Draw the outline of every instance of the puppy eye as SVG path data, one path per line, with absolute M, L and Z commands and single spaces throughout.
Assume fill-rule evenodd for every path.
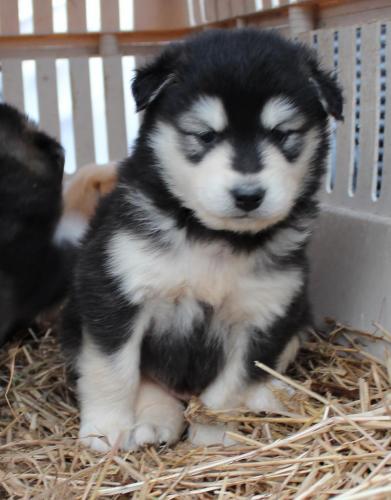
M 199 139 L 205 144 L 209 144 L 213 143 L 216 139 L 217 138 L 217 134 L 215 131 L 211 130 L 207 131 L 198 135 Z
M 290 135 L 294 133 L 293 131 L 289 130 L 283 131 L 279 129 L 272 129 L 270 133 L 273 138 L 277 141 L 281 143 L 285 142 Z

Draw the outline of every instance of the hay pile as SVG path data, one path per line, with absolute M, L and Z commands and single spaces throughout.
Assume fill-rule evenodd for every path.
M 187 411 L 188 420 L 237 420 L 240 432 L 233 434 L 239 444 L 229 448 L 214 447 L 193 449 L 184 441 L 172 449 L 146 449 L 137 453 L 101 456 L 79 446 L 77 441 L 78 417 L 73 390 L 64 382 L 65 376 L 54 333 L 49 329 L 41 333 L 31 330 L 24 336 L 6 345 L 0 352 L 0 498 L 56 499 L 133 498 L 190 499 L 194 498 L 241 499 L 337 499 L 391 499 L 391 358 L 385 365 L 369 354 L 359 354 L 360 337 L 372 342 L 368 336 L 354 336 L 346 329 L 337 327 L 329 342 L 313 334 L 288 376 L 297 384 L 295 397 L 284 395 L 291 414 L 285 416 L 210 414 L 194 400 Z M 386 341 L 391 345 L 389 334 L 384 333 Z M 337 343 L 342 337 L 345 341 L 344 347 Z

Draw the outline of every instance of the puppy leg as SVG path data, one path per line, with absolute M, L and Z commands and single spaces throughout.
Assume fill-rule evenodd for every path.
M 284 406 L 276 394 L 277 391 L 285 391 L 290 395 L 294 394 L 294 390 L 279 380 L 268 377 L 265 381 L 254 383 L 247 389 L 245 399 L 245 404 L 251 411 L 258 412 L 262 411 L 280 413 L 285 410 Z M 289 365 L 295 358 L 300 347 L 300 341 L 298 336 L 294 336 L 287 344 L 278 359 L 276 366 L 276 371 L 283 374 L 287 369 Z
M 233 409 L 243 406 L 255 412 L 263 411 L 280 413 L 285 410 L 283 405 L 274 391 L 283 389 L 289 392 L 290 388 L 279 381 L 269 377 L 265 380 L 248 386 L 245 362 L 245 351 L 247 345 L 244 333 L 237 335 L 236 341 L 230 351 L 225 367 L 217 378 L 204 392 L 201 397 L 202 402 L 211 409 Z M 227 430 L 232 430 L 234 426 L 194 424 L 189 428 L 189 438 L 194 445 L 224 444 L 229 445 L 235 442 L 226 435 Z M 289 364 L 296 356 L 299 346 L 299 339 L 295 336 L 288 343 L 278 358 L 277 371 L 282 372 L 286 370 Z
M 135 335 L 114 354 L 105 354 L 85 335 L 83 341 L 82 351 L 77 363 L 80 376 L 78 380 L 78 388 L 81 412 L 80 438 L 84 444 L 98 451 L 105 452 L 113 447 L 125 450 L 131 449 L 133 445 L 132 436 L 135 421 L 134 416 L 135 402 L 139 384 L 139 337 Z
M 246 344 L 242 334 L 238 333 L 233 344 L 229 350 L 226 363 L 222 371 L 211 385 L 201 394 L 200 398 L 204 405 L 215 410 L 233 409 L 241 407 L 243 386 L 245 378 L 244 351 Z M 215 444 L 223 444 L 227 446 L 236 443 L 226 435 L 226 431 L 235 429 L 235 425 L 218 425 L 200 424 L 196 423 L 191 425 L 189 429 L 189 439 L 195 445 L 205 446 Z
M 184 408 L 181 402 L 157 384 L 147 379 L 143 379 L 140 384 L 139 392 L 136 403 L 136 418 L 135 427 L 133 435 L 134 448 L 148 444 L 159 444 L 166 443 L 170 445 L 178 441 L 184 429 Z

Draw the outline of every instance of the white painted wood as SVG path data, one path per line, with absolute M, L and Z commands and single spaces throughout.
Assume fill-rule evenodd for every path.
M 88 58 L 80 57 L 82 58 L 70 58 L 70 71 L 72 96 L 74 132 L 76 155 L 76 162 L 78 167 L 91 162 L 95 161 L 92 113 L 90 90 L 90 82 Z
M 34 29 L 35 33 L 44 34 L 53 32 L 53 21 L 52 0 L 33 0 Z
M 86 32 L 86 0 L 68 0 L 67 3 L 68 28 L 69 32 Z
M 318 44 L 318 54 L 322 67 L 329 71 L 333 71 L 334 68 L 333 63 L 333 48 L 334 30 L 320 30 L 317 32 Z M 331 181 L 331 154 L 328 159 L 326 176 L 324 186 L 321 193 L 321 197 L 322 201 L 327 202 L 327 198 L 329 197 L 329 192 L 328 192 Z
M 387 27 L 386 44 L 386 73 L 387 77 L 386 96 L 385 125 L 384 157 L 384 168 L 382 178 L 382 186 L 379 200 L 376 207 L 378 213 L 391 217 L 391 22 L 387 22 L 386 27 Z
M 310 298 L 314 307 L 315 319 L 320 323 L 326 316 L 363 330 L 372 330 L 373 321 L 377 321 L 391 332 L 391 218 L 377 216 L 354 210 L 336 207 L 326 207 L 322 212 L 310 248 L 311 273 L 310 278 Z
M 188 2 L 189 8 L 190 6 L 189 13 L 189 23 L 190 25 L 192 20 L 194 21 L 194 25 L 199 25 L 203 23 L 202 15 L 201 0 L 189 0 Z M 190 8 L 192 13 L 193 19 L 191 19 L 190 12 Z
M 244 15 L 246 12 L 246 4 L 245 0 L 231 0 L 231 12 L 233 16 Z
M 119 30 L 119 4 L 118 0 L 100 0 L 101 4 L 101 30 L 104 32 L 114 32 Z
M 355 88 L 355 63 L 356 51 L 355 28 L 350 27 L 339 30 L 339 56 L 338 79 L 343 89 L 344 101 L 344 122 L 338 124 L 336 142 L 336 175 L 334 189 L 330 196 L 329 202 L 336 205 L 349 205 L 350 201 L 348 193 L 353 170 L 354 150 L 354 117 L 356 93 Z
M 377 157 L 378 153 L 377 144 L 379 124 L 379 90 L 380 86 L 379 79 L 379 65 L 380 57 L 379 53 L 380 41 L 380 26 L 376 23 L 364 25 L 361 32 L 361 57 L 362 61 L 361 78 L 361 112 L 359 141 L 360 145 L 360 155 L 357 188 L 354 198 L 354 205 L 362 210 L 369 211 L 375 211 L 375 205 L 372 199 L 374 180 L 375 168 L 377 168 Z
M 256 1 L 254 0 L 244 0 L 244 8 L 246 13 L 252 13 L 256 11 Z
M 205 0 L 205 10 L 207 22 L 213 22 L 218 19 L 217 18 L 217 0 Z
M 38 102 L 40 122 L 40 126 L 46 131 L 60 140 L 60 131 L 58 106 L 57 83 L 55 59 L 49 58 L 37 58 L 36 65 Z M 52 4 L 51 0 L 33 0 L 34 32 L 38 34 L 43 34 L 52 33 L 53 29 Z
M 41 58 L 36 60 L 37 76 L 37 87 L 39 108 L 40 126 L 46 131 L 58 139 L 60 139 L 59 115 L 58 106 L 57 83 L 55 61 L 52 59 Z
M 121 58 L 118 56 L 111 56 L 103 58 L 103 65 L 105 92 L 107 129 L 109 155 L 109 160 L 122 160 L 127 154 L 127 147 L 126 130 L 124 109 L 123 88 L 122 67 Z
M 308 32 L 315 28 L 315 24 L 314 19 L 315 15 L 314 11 L 311 7 L 295 6 L 291 6 L 288 13 L 290 30 L 290 36 L 295 37 L 302 33 Z
M 220 20 L 228 18 L 232 16 L 232 11 L 231 4 L 230 0 L 217 0 L 217 19 Z
M 18 1 L 14 0 L 10 2 L 10 0 L 0 0 L 0 35 L 12 35 L 20 33 L 19 32 Z
M 2 67 L 3 91 L 3 95 L 4 101 L 9 103 L 15 106 L 22 111 L 24 110 L 24 102 L 23 85 L 21 61 L 20 59 L 3 59 L 1 63 Z

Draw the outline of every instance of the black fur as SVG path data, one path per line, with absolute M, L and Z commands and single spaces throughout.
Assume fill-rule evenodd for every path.
M 100 205 L 87 237 L 77 268 L 72 297 L 64 319 L 63 338 L 66 353 L 71 361 L 76 359 L 82 340 L 82 326 L 86 328 L 97 346 L 107 354 L 117 351 L 131 334 L 133 320 L 139 309 L 121 294 L 119 280 L 108 274 L 107 244 L 118 229 L 143 237 L 153 250 L 169 245 L 164 238 L 164 230 L 157 228 L 153 231 L 139 217 L 140 206 L 132 202 L 132 195 L 141 193 L 159 211 L 175 221 L 176 227 L 184 230 L 189 243 L 225 242 L 235 253 L 249 255 L 265 247 L 284 228 L 300 227 L 302 220 L 313 219 L 317 213 L 316 194 L 324 171 L 328 148 L 327 114 L 342 117 L 342 99 L 340 91 L 333 79 L 320 69 L 313 54 L 304 46 L 291 43 L 273 33 L 250 30 L 210 31 L 182 43 L 173 44 L 149 65 L 139 70 L 133 84 L 133 92 L 138 110 L 146 110 L 133 156 L 123 162 L 118 187 Z M 301 146 L 299 137 L 294 148 L 284 151 L 283 138 L 276 136 L 274 131 L 264 130 L 259 124 L 259 110 L 270 97 L 281 94 L 289 96 L 305 116 L 307 130 L 317 124 L 322 130 L 321 139 L 303 190 L 287 217 L 273 226 L 255 234 L 210 229 L 171 192 L 148 141 L 157 119 L 165 121 L 178 128 L 177 117 L 188 108 L 200 94 L 218 96 L 223 102 L 227 111 L 230 125 L 223 138 L 233 143 L 236 153 L 234 169 L 244 172 L 256 172 L 264 168 L 254 153 L 254 140 L 261 142 L 265 138 L 279 144 L 288 161 L 294 161 Z M 224 348 L 218 343 L 209 345 L 206 338 L 212 313 L 208 304 L 202 323 L 196 322 L 186 339 L 169 333 L 157 338 L 153 336 L 154 323 L 148 325 L 142 346 L 141 369 L 177 391 L 199 393 L 213 380 L 225 362 Z M 250 327 L 247 364 L 249 378 L 260 377 L 260 371 L 253 368 L 253 361 L 257 359 L 272 366 L 288 341 L 311 322 L 305 283 L 282 317 L 278 317 L 266 333 Z M 281 269 L 306 268 L 305 244 L 296 246 L 289 255 L 279 256 L 269 252 L 270 266 Z M 190 157 L 195 169 L 210 147 L 209 137 L 198 153 Z M 186 152 L 186 136 L 182 145 Z M 144 219 L 151 215 L 145 210 Z
M 73 256 L 73 248 L 60 248 L 53 244 L 53 235 L 62 210 L 62 182 L 64 162 L 64 153 L 59 143 L 41 131 L 23 115 L 7 104 L 0 104 L 0 344 L 16 328 L 27 325 L 40 312 L 62 298 L 69 278 L 69 270 Z

